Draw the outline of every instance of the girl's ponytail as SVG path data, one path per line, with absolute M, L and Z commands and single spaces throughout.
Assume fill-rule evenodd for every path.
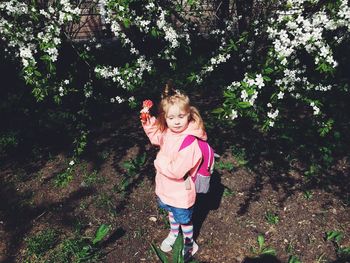
M 161 96 L 162 99 L 166 99 L 166 98 L 171 96 L 177 93 L 174 87 L 173 81 L 170 78 L 170 81 L 169 79 L 165 85 L 164 89 Z

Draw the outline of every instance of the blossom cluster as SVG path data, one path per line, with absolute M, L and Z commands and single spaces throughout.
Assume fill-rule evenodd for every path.
M 114 82 L 118 83 L 123 89 L 128 90 L 133 90 L 138 84 L 142 83 L 143 77 L 144 72 L 152 72 L 152 61 L 147 61 L 144 56 L 140 56 L 136 61 L 133 66 L 128 67 L 124 68 L 119 67 L 101 66 L 97 66 L 95 69 L 95 73 L 100 77 L 106 79 L 110 79 Z
M 213 52 L 213 55 L 208 61 L 201 69 L 199 73 L 193 74 L 190 78 L 196 82 L 197 84 L 201 84 L 206 76 L 212 72 L 222 64 L 226 63 L 231 57 L 232 50 L 237 48 L 234 43 L 232 39 L 237 30 L 236 29 L 238 20 L 237 17 L 233 17 L 232 20 L 224 20 L 224 29 L 214 29 L 209 32 L 209 36 L 216 38 L 219 44 L 218 48 Z
M 245 74 L 243 81 L 234 81 L 227 88 L 227 101 L 231 102 L 231 109 L 226 110 L 226 117 L 233 119 L 237 117 L 241 111 L 242 104 L 245 109 L 247 105 L 242 103 L 249 103 L 252 107 L 262 89 L 265 85 L 264 78 L 271 80 L 268 74 L 274 79 L 269 86 L 270 102 L 267 104 L 269 109 L 266 115 L 267 119 L 266 122 L 268 126 L 273 126 L 279 114 L 278 106 L 285 97 L 289 96 L 309 103 L 313 110 L 313 115 L 319 115 L 321 112 L 320 105 L 316 99 L 310 97 L 312 93 L 307 91 L 327 92 L 333 88 L 331 84 L 323 82 L 322 78 L 311 79 L 306 70 L 306 66 L 298 58 L 300 50 L 308 52 L 314 59 L 316 69 L 322 74 L 332 73 L 338 64 L 334 57 L 332 48 L 329 39 L 325 38 L 325 32 L 334 31 L 333 43 L 339 44 L 345 38 L 335 33 L 345 29 L 350 32 L 349 28 L 350 24 L 350 9 L 346 0 L 338 0 L 339 6 L 330 12 L 325 4 L 320 10 L 310 14 L 305 12 L 305 5 L 310 1 L 306 0 L 289 0 L 287 6 L 286 10 L 278 11 L 276 19 L 271 19 L 267 31 L 272 48 L 267 56 L 270 62 L 268 72 L 266 72 L 262 68 L 262 74 L 251 77 L 251 74 Z
M 66 24 L 69 23 L 80 14 L 80 9 L 75 7 L 67 0 L 62 0 L 57 5 L 49 4 L 45 10 L 38 7 L 35 2 L 29 3 L 11 0 L 0 3 L 0 14 L 4 14 L 0 19 L 0 32 L 1 38 L 7 45 L 7 52 L 19 58 L 22 63 L 22 70 L 24 78 L 28 84 L 34 87 L 34 93 L 38 99 L 42 99 L 47 93 L 44 89 L 45 83 L 55 76 L 55 67 L 53 63 L 57 61 L 59 46 L 61 43 L 61 33 Z M 47 73 L 41 72 L 40 73 L 38 63 L 42 61 L 47 67 Z M 39 19 L 42 23 L 36 23 Z

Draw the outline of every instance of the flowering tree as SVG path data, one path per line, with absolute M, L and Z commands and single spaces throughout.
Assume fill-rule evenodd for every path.
M 221 14 L 220 23 L 212 23 L 211 17 L 216 16 L 204 10 L 202 1 L 151 1 L 121 0 L 101 0 L 93 2 L 102 19 L 109 27 L 114 40 L 122 44 L 122 59 L 116 58 L 113 63 L 100 61 L 98 57 L 93 57 L 94 51 L 102 48 L 102 42 L 89 47 L 73 40 L 69 30 L 73 24 L 78 22 L 83 11 L 82 6 L 85 1 L 68 0 L 34 1 L 23 1 L 7 0 L 0 3 L 0 25 L 1 45 L 5 47 L 6 54 L 18 61 L 21 74 L 37 100 L 53 99 L 58 104 L 77 93 L 82 104 L 97 97 L 95 80 L 109 81 L 116 91 L 113 96 L 105 95 L 103 99 L 108 102 L 117 103 L 129 102 L 131 106 L 135 105 L 134 90 L 142 86 L 147 75 L 155 73 L 166 64 L 169 70 L 176 70 L 177 60 L 185 54 L 191 54 L 194 39 L 203 32 L 203 25 L 210 25 L 211 29 L 206 31 L 206 40 L 219 43 L 213 46 L 212 54 L 199 70 L 188 73 L 188 82 L 199 85 L 206 81 L 214 71 L 219 70 L 221 64 L 232 62 L 239 65 L 242 79 L 231 79 L 227 75 L 227 81 L 231 82 L 224 90 L 224 105 L 214 111 L 223 120 L 231 121 L 241 116 L 249 116 L 261 123 L 264 130 L 273 127 L 280 118 L 280 113 L 288 100 L 298 101 L 310 106 L 314 117 L 319 121 L 323 135 L 329 130 L 332 123 L 322 110 L 323 105 L 327 104 L 328 94 L 335 90 L 348 91 L 343 83 L 339 81 L 336 69 L 339 67 L 336 55 L 341 45 L 349 42 L 350 13 L 347 1 L 343 0 L 329 1 L 307 0 L 265 1 L 237 1 L 230 10 L 230 1 L 224 1 L 225 11 L 219 5 L 216 10 Z M 77 80 L 76 63 L 67 64 L 63 45 L 69 45 L 79 61 L 86 66 L 87 77 L 82 81 Z M 82 132 L 82 138 L 86 138 L 86 132 Z
M 7 46 L 5 50 L 21 62 L 21 70 L 23 77 L 28 85 L 32 88 L 32 92 L 39 102 L 47 96 L 51 94 L 58 102 L 60 97 L 66 92 L 64 88 L 70 83 L 69 77 L 57 78 L 56 63 L 59 55 L 58 51 L 65 33 L 63 29 L 70 23 L 75 20 L 79 19 L 80 9 L 68 1 L 2 1 L 0 4 L 0 29 L 1 39 Z
M 250 62 L 258 65 L 245 73 L 243 79 L 239 81 L 233 81 L 224 92 L 225 101 L 223 107 L 216 110 L 222 118 L 233 120 L 240 116 L 250 116 L 263 121 L 263 128 L 268 129 L 273 126 L 280 116 L 280 109 L 287 100 L 298 101 L 310 106 L 313 114 L 319 124 L 321 135 L 325 135 L 331 128 L 332 120 L 326 120 L 327 116 L 322 113 L 322 107 L 329 102 L 329 98 L 334 90 L 347 93 L 348 89 L 345 81 L 340 80 L 336 72 L 338 65 L 335 55 L 343 42 L 348 43 L 350 26 L 350 9 L 347 1 L 324 1 L 290 0 L 284 2 L 267 22 L 256 27 L 252 39 L 257 39 L 260 43 L 255 42 L 257 47 L 253 52 L 260 54 L 262 58 Z M 346 68 L 347 61 L 338 52 L 338 56 L 343 62 L 342 67 Z M 266 44 L 262 48 L 263 52 L 258 51 L 262 44 Z M 246 59 L 250 59 L 250 51 L 246 51 L 248 55 Z M 262 41 L 266 34 L 267 42 Z

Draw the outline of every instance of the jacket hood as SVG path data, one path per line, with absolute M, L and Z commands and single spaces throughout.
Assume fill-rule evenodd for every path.
M 181 134 L 192 135 L 198 138 L 203 140 L 207 140 L 207 135 L 205 131 L 199 127 L 198 126 L 195 122 L 191 121 L 188 126 Z

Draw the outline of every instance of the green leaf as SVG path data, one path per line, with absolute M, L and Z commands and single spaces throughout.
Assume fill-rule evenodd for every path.
M 301 261 L 295 256 L 293 255 L 289 257 L 288 263 L 301 263 Z
M 263 80 L 265 80 L 267 82 L 271 81 L 271 78 L 267 76 L 263 76 Z
M 95 237 L 93 241 L 92 240 L 93 245 L 94 245 L 99 242 L 106 236 L 110 229 L 110 227 L 108 225 L 104 224 L 102 224 L 98 229 L 95 235 Z
M 184 262 L 184 258 L 182 254 L 183 246 L 183 236 L 180 234 L 179 234 L 176 239 L 173 248 L 173 263 L 182 263 Z
M 229 50 L 233 50 L 232 49 L 235 51 L 239 50 L 238 49 L 236 44 L 231 38 L 229 45 Z
M 152 249 L 161 261 L 163 263 L 169 263 L 168 259 L 167 258 L 166 254 L 153 244 L 151 244 Z
M 36 76 L 41 77 L 42 75 L 39 71 L 35 70 L 34 73 Z
M 249 87 L 248 83 L 247 83 L 243 81 L 240 82 L 242 87 L 247 88 Z
M 135 168 L 135 166 L 133 162 L 129 161 L 125 161 L 123 164 L 123 168 L 126 168 L 124 169 L 129 170 Z
M 263 250 L 261 254 L 266 255 L 276 255 L 276 253 L 275 249 L 271 248 L 267 248 L 263 249 Z
M 227 98 L 236 98 L 236 95 L 231 91 L 225 90 L 223 93 L 224 97 Z
M 50 61 L 51 59 L 52 58 L 48 55 L 46 54 L 40 57 L 40 59 L 44 61 Z
M 158 37 L 159 33 L 158 32 L 155 28 L 152 28 L 151 33 L 152 36 L 154 37 Z
M 350 247 L 343 247 L 339 249 L 339 254 L 343 255 L 344 256 L 349 256 L 350 254 Z
M 264 246 L 265 240 L 263 235 L 261 234 L 259 234 L 257 238 L 258 246 L 259 244 L 259 248 L 261 251 Z
M 125 17 L 123 21 L 125 28 L 129 28 L 131 24 L 130 19 L 126 18 Z
M 338 243 L 340 243 L 340 242 L 343 237 L 343 233 L 339 231 L 327 231 L 326 234 L 326 240 L 333 240 Z
M 217 108 L 211 111 L 213 112 L 211 113 L 215 114 L 219 114 L 224 112 L 224 109 L 222 108 Z
M 271 68 L 269 67 L 264 69 L 265 74 L 269 74 L 273 72 L 274 70 Z
M 252 106 L 249 102 L 240 102 L 236 104 L 239 106 L 237 107 L 244 108 L 248 108 Z

